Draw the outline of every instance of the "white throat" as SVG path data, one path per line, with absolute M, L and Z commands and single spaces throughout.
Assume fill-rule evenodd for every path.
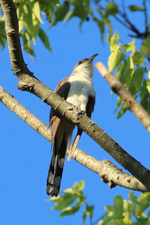
M 93 76 L 93 67 L 91 63 L 90 63 L 85 62 L 81 64 L 76 67 L 73 71 L 72 75 L 79 73 L 80 73 L 81 76 L 90 78 L 90 80 Z
M 83 111 L 86 111 L 86 107 L 88 102 L 89 96 L 91 96 L 95 97 L 95 91 L 93 87 L 92 76 L 93 78 L 93 66 L 88 64 L 89 63 L 83 63 L 75 68 L 73 71 L 73 72 L 69 78 L 68 82 L 70 83 L 70 88 L 67 99 L 66 100 L 74 105 Z

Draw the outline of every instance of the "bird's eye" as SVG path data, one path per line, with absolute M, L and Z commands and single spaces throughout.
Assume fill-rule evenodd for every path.
M 81 61 L 79 61 L 78 64 L 79 65 L 83 62 Z

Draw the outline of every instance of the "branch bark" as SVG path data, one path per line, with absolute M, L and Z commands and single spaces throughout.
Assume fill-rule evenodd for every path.
M 19 80 L 18 88 L 24 91 L 28 91 L 34 94 L 40 98 L 46 103 L 52 106 L 56 110 L 57 110 L 63 115 L 70 120 L 76 124 L 91 137 L 119 163 L 141 182 L 150 191 L 150 170 L 149 170 L 131 156 L 99 127 L 91 120 L 79 110 L 74 106 L 68 103 L 63 99 L 52 91 L 32 75 L 34 74 L 30 72 L 27 67 L 23 60 L 19 38 L 18 27 L 17 22 L 13 21 L 18 19 L 17 18 L 14 4 L 12 0 L 0 0 L 1 6 L 3 10 L 6 20 L 6 31 L 9 48 L 11 62 L 13 71 L 17 76 Z
M 126 107 L 128 109 L 135 115 L 146 128 L 150 133 L 150 116 L 147 112 L 135 99 L 130 93 L 121 83 L 114 75 L 110 72 L 109 71 L 101 62 L 99 62 L 95 65 L 97 69 L 101 74 L 104 78 L 109 84 L 113 92 L 114 92 L 123 100 Z
M 77 148 L 72 157 L 73 158 L 78 162 L 90 170 L 96 173 L 100 176 L 102 181 L 109 184 L 109 188 L 113 188 L 117 185 L 130 189 L 138 191 L 146 192 L 149 191 L 140 181 L 126 173 L 122 172 L 122 170 L 117 168 L 113 163 L 107 160 L 100 161 L 87 154 L 78 148 Z M 48 129 L 47 125 L 45 124 L 41 121 L 34 115 L 21 104 L 11 95 L 7 92 L 1 87 L 0 88 L 0 101 L 13 112 L 31 127 L 49 141 L 51 142 L 51 129 Z

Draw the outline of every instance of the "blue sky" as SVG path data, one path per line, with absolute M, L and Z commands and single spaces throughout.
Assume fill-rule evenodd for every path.
M 1 126 L 0 175 L 1 184 L 0 187 L 0 224 L 8 225 L 25 224 L 43 225 L 54 224 L 81 224 L 82 211 L 78 213 L 74 216 L 70 216 L 59 219 L 59 212 L 49 210 L 53 205 L 46 194 L 46 182 L 50 159 L 50 143 L 31 128 L 7 108 L 2 104 L 0 104 L 0 110 L 1 114 L 0 121 Z M 96 25 L 91 20 L 84 23 L 80 30 L 78 24 L 78 19 L 74 19 L 67 23 L 60 23 L 49 30 L 46 22 L 42 26 L 48 34 L 53 53 L 46 50 L 39 39 L 38 39 L 34 49 L 37 57 L 35 64 L 25 52 L 23 52 L 24 57 L 29 69 L 33 72 L 36 77 L 53 90 L 59 81 L 63 78 L 71 74 L 74 66 L 79 60 L 89 57 L 96 53 L 100 54 L 95 58 L 94 63 L 100 61 L 107 66 L 107 60 L 109 56 L 109 46 L 106 39 L 107 31 L 104 37 L 104 46 L 100 40 L 100 34 Z M 127 112 L 120 120 L 116 120 L 116 115 L 113 114 L 115 107 L 117 96 L 111 94 L 111 90 L 109 86 L 95 68 L 93 81 L 97 95 L 95 109 L 92 118 L 96 123 L 125 149 L 130 154 L 138 160 L 149 169 L 149 160 L 150 155 L 149 151 L 150 145 L 149 138 L 149 134 L 140 122 L 131 112 Z M 116 195 L 121 195 L 126 199 L 128 199 L 129 190 L 119 187 L 109 190 L 108 185 L 101 182 L 98 175 L 90 171 L 72 159 L 66 162 L 62 181 L 61 190 L 74 186 L 74 182 L 84 180 L 86 185 L 84 192 L 87 197 L 88 204 L 95 204 L 94 214 L 96 219 L 105 213 L 104 206 L 113 204 L 113 200 Z M 50 107 L 42 102 L 39 98 L 29 93 L 17 90 L 18 79 L 12 73 L 8 50 L 7 46 L 1 53 L 1 75 L 0 84 L 4 89 L 10 93 L 23 105 L 45 123 L 48 124 L 49 113 Z M 89 137 L 84 133 L 78 146 L 87 153 L 100 160 L 108 159 L 120 168 L 122 167 Z M 120 39 L 127 43 L 132 40 L 128 35 L 128 31 L 114 21 L 113 26 L 113 31 L 119 30 Z M 132 17 L 132 20 L 137 22 L 138 26 L 143 26 L 143 21 L 138 17 Z M 138 47 L 140 43 L 136 41 Z M 85 224 L 89 224 L 88 219 Z

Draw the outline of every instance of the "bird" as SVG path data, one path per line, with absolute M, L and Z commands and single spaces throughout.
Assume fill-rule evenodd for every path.
M 53 196 L 58 196 L 60 188 L 63 170 L 66 156 L 66 152 L 70 149 L 68 159 L 69 161 L 73 153 L 76 148 L 82 134 L 82 130 L 78 127 L 77 132 L 73 143 L 71 147 L 72 135 L 73 131 L 75 127 L 75 124 L 63 116 L 58 112 L 52 108 L 51 108 L 49 121 L 50 120 L 49 126 L 53 127 L 52 128 L 52 141 L 53 151 L 47 179 L 47 186 L 46 190 L 48 195 Z M 70 76 L 63 79 L 59 82 L 55 89 L 56 93 L 67 101 L 75 106 L 83 112 L 89 117 L 91 118 L 91 115 L 94 110 L 95 101 L 96 93 L 94 88 L 92 79 L 93 77 L 93 63 L 92 65 L 93 59 L 99 54 L 94 54 L 92 57 L 81 60 L 76 64 Z

